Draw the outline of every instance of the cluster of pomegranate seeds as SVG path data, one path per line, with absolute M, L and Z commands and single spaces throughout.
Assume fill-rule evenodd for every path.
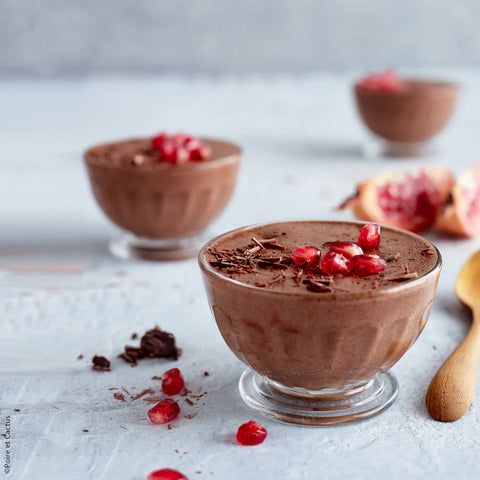
M 165 133 L 161 133 L 152 139 L 152 149 L 157 150 L 161 161 L 174 164 L 180 164 L 192 161 L 203 161 L 209 159 L 212 154 L 211 148 L 203 143 L 199 138 L 192 136 L 179 133 L 171 135 Z
M 380 226 L 375 224 L 368 224 L 360 229 L 358 243 L 342 241 L 331 242 L 327 253 L 321 259 L 321 251 L 313 246 L 303 246 L 293 251 L 291 256 L 296 266 L 300 268 L 311 268 L 320 266 L 323 273 L 330 275 L 350 275 L 365 276 L 375 274 L 385 270 L 386 264 L 384 260 L 377 255 L 364 254 L 364 250 L 378 250 L 380 243 Z
M 388 92 L 399 92 L 402 88 L 402 82 L 400 78 L 397 73 L 393 70 L 388 70 L 384 72 L 379 74 L 372 74 L 364 77 L 357 82 L 357 87 L 362 89 L 379 91 Z
M 181 393 L 185 385 L 182 373 L 178 368 L 174 368 L 167 371 L 162 375 L 161 380 L 161 387 L 164 394 L 172 396 Z
M 237 433 L 236 438 L 239 443 L 243 445 L 256 445 L 260 444 L 264 441 L 267 436 L 267 430 L 255 421 L 250 421 L 239 426 Z
M 294 262 L 297 267 L 306 268 L 310 268 L 317 267 L 320 261 L 321 251 L 317 248 L 313 246 L 303 246 L 293 251 L 291 256 Z
M 188 480 L 186 476 L 179 472 L 172 469 L 167 468 L 158 470 L 152 472 L 148 475 L 147 480 Z
M 167 398 L 162 400 L 152 408 L 148 412 L 148 416 L 152 423 L 157 424 L 163 424 L 168 423 L 172 421 L 177 418 L 180 412 L 180 408 L 177 402 L 169 398 Z
M 359 233 L 358 244 L 362 248 L 367 249 L 378 249 L 380 244 L 380 226 L 375 224 L 368 224 L 361 228 Z

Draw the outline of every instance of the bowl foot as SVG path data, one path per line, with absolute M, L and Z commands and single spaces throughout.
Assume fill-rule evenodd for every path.
M 374 377 L 365 384 L 351 389 L 342 391 L 316 392 L 281 387 L 256 373 L 250 369 L 246 369 L 242 375 L 239 382 L 240 396 L 249 408 L 267 417 L 284 422 L 310 426 L 328 426 L 339 425 L 357 422 L 375 416 L 390 406 L 398 396 L 398 384 L 396 378 L 389 372 Z
M 195 257 L 202 246 L 209 237 L 203 232 L 187 238 L 173 239 L 150 239 L 138 237 L 132 234 L 126 233 L 111 241 L 109 247 L 112 254 L 118 258 L 125 259 L 156 261 L 172 261 L 185 259 Z
M 390 158 L 420 158 L 429 157 L 435 154 L 436 152 L 435 146 L 430 141 L 406 143 L 389 141 L 381 139 L 374 139 L 365 145 L 365 155 L 367 158 L 374 159 L 389 157 Z

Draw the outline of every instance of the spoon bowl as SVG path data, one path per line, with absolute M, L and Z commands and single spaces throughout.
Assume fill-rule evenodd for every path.
M 465 338 L 440 368 L 430 384 L 426 397 L 426 406 L 431 416 L 437 420 L 447 422 L 455 421 L 462 417 L 468 410 L 471 404 L 475 389 L 480 348 L 480 251 L 476 251 L 466 262 L 458 275 L 455 286 L 455 292 L 458 298 L 472 310 L 473 320 L 470 330 Z

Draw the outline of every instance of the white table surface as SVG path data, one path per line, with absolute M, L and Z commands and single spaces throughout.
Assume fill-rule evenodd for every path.
M 400 383 L 400 394 L 393 406 L 378 417 L 354 425 L 326 428 L 305 428 L 273 422 L 249 411 L 238 396 L 237 383 L 243 367 L 222 341 L 209 310 L 195 259 L 176 263 L 156 264 L 118 261 L 109 255 L 106 244 L 116 232 L 99 210 L 92 197 L 81 160 L 81 150 L 94 142 L 131 136 L 178 130 L 233 139 L 244 147 L 245 154 L 235 195 L 227 209 L 211 228 L 212 235 L 246 224 L 285 219 L 352 219 L 350 212 L 332 213 L 332 207 L 354 190 L 355 183 L 385 169 L 431 163 L 450 166 L 456 174 L 479 159 L 478 133 L 480 129 L 480 73 L 451 71 L 446 74 L 463 82 L 463 93 L 456 118 L 438 140 L 438 156 L 424 160 L 366 160 L 360 152 L 368 136 L 356 116 L 349 87 L 352 76 L 186 78 L 175 77 L 66 79 L 61 81 L 26 81 L 4 80 L 0 82 L 0 296 L 0 433 L 4 433 L 5 416 L 11 417 L 11 479 L 144 479 L 150 471 L 163 467 L 177 468 L 191 479 L 332 479 L 477 478 L 480 468 L 479 392 L 467 414 L 453 425 L 432 421 L 424 406 L 424 397 L 433 374 L 467 332 L 470 317 L 453 295 L 454 279 L 463 261 L 480 245 L 480 240 L 458 240 L 427 232 L 426 237 L 436 243 L 444 256 L 444 268 L 429 323 L 416 344 L 393 369 Z M 141 400 L 124 404 L 114 399 L 109 388 L 122 386 L 135 393 L 149 387 L 161 387 L 151 377 L 175 366 L 182 369 L 189 389 L 209 392 L 196 407 L 182 403 L 183 414 L 199 413 L 194 419 L 179 418 L 173 430 L 152 424 L 146 419 L 147 405 Z M 135 369 L 117 357 L 134 332 L 142 333 L 156 324 L 174 333 L 184 353 L 179 361 L 144 361 Z M 258 447 L 241 447 L 233 440 L 238 425 L 253 418 L 268 428 L 268 439 Z M 91 372 L 88 360 L 96 353 L 112 358 L 112 372 Z M 0 464 L 4 463 L 4 446 L 0 443 Z M 66 268 L 69 273 L 54 273 L 55 268 Z M 75 360 L 82 353 L 86 360 Z

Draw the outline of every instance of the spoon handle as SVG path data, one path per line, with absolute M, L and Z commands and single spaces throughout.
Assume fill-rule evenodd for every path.
M 426 397 L 426 406 L 430 414 L 434 419 L 445 422 L 456 421 L 466 413 L 472 401 L 476 384 L 478 360 L 480 352 L 480 304 L 473 311 L 474 319 L 470 331 L 462 342 L 448 358 L 437 372 L 430 385 Z

